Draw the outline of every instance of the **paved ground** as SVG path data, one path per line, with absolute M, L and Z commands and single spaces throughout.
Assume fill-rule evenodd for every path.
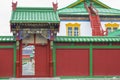
M 11 80 L 60 80 L 60 78 L 10 78 L 12 79 L 8 79 Z
M 23 70 L 22 75 L 34 75 L 34 71 L 35 73 L 34 68 L 33 66 L 32 68 L 32 62 L 27 62 L 27 64 L 22 65 L 22 70 L 23 68 L 22 72 Z
M 16 78 L 4 79 L 0 79 L 1 80 L 120 80 L 120 78 L 112 77 L 114 78 L 83 78 L 71 79 L 66 79 L 54 78 Z

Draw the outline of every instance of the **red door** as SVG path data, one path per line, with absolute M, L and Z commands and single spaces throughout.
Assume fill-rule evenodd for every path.
M 36 45 L 35 48 L 35 76 L 38 77 L 49 77 L 49 54 L 48 52 L 49 48 L 48 50 L 47 45 Z
M 21 78 L 22 77 L 48 77 L 50 76 L 49 72 L 50 74 L 49 69 L 49 52 L 50 48 L 49 50 L 49 45 L 44 45 L 34 44 L 36 45 L 32 44 L 34 45 L 29 45 L 25 47 L 23 47 L 22 51 L 22 55 L 20 59 L 21 61 L 21 65 L 23 66 L 20 66 L 21 68 L 19 72 L 22 72 L 19 74 L 22 74 Z

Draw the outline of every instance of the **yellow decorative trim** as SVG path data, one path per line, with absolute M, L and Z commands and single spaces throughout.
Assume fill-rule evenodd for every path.
M 80 24 L 78 23 L 67 23 L 66 26 L 69 27 L 76 27 L 76 26 L 80 27 Z
M 71 23 L 66 24 L 67 27 L 72 27 L 74 25 Z
M 105 25 L 106 28 L 110 28 L 111 30 L 109 31 L 113 32 L 115 28 L 119 29 L 118 28 L 120 25 L 120 24 L 116 23 L 108 23 L 106 24 Z
M 74 26 L 80 27 L 80 24 L 76 23 L 74 23 Z
M 80 34 L 80 24 L 78 23 L 67 23 L 66 26 L 66 34 L 68 37 L 68 28 L 72 28 L 72 36 L 74 36 L 74 28 L 77 27 L 78 29 L 78 37 Z
M 105 27 L 108 28 L 118 28 L 120 25 L 120 24 L 116 23 L 109 23 L 105 24 Z

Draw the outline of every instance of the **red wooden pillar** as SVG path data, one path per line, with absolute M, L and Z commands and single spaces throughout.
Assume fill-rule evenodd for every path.
M 19 73 L 19 77 L 22 77 L 22 40 L 20 40 L 19 43 L 19 71 L 18 69 Z
M 48 39 L 48 44 L 49 56 L 49 71 L 50 77 L 53 77 L 53 68 L 52 55 L 52 50 L 51 45 L 49 40 Z
M 17 49 L 17 55 L 16 68 L 16 77 L 19 77 L 19 73 L 20 63 L 19 59 L 20 61 L 19 54 L 19 49 Z

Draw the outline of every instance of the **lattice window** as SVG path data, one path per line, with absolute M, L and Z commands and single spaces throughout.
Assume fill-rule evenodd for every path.
M 78 23 L 69 23 L 67 24 L 66 25 L 66 35 L 69 36 L 80 36 L 80 24 Z
M 108 31 L 108 33 L 112 32 L 118 29 L 120 25 L 120 24 L 116 23 L 109 23 L 105 24 L 105 26 Z

